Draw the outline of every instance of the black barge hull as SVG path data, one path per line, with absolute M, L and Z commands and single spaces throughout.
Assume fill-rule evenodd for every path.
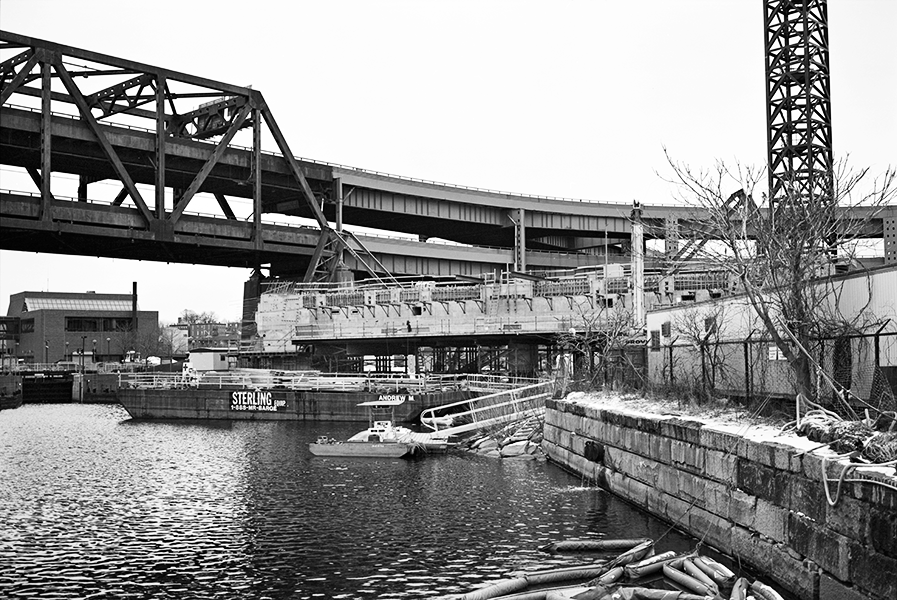
M 143 389 L 123 388 L 118 390 L 119 401 L 133 419 L 211 419 L 244 420 L 331 421 L 364 422 L 368 420 L 367 408 L 358 406 L 362 402 L 404 401 L 395 407 L 395 421 L 415 422 L 422 410 L 475 397 L 476 393 L 461 389 L 423 393 L 383 394 L 372 392 L 330 391 L 295 391 L 283 389 L 261 389 L 249 390 L 242 388 L 225 388 L 208 389 Z

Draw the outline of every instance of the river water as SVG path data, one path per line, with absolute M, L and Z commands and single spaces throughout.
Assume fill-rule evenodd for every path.
M 0 413 L 0 598 L 376 598 L 414 599 L 463 592 L 517 568 L 585 563 L 595 557 L 548 555 L 536 549 L 542 544 L 563 539 L 661 537 L 668 527 L 550 463 L 494 460 L 461 453 L 406 460 L 313 458 L 306 445 L 321 433 L 342 439 L 363 428 L 357 424 L 325 423 L 132 421 L 118 405 L 28 405 Z M 682 551 L 694 547 L 694 541 L 670 531 L 658 549 Z

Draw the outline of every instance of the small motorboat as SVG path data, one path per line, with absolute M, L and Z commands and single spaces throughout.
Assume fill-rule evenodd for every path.
M 396 458 L 413 456 L 417 450 L 431 449 L 427 439 L 415 439 L 421 436 L 428 438 L 425 434 L 416 434 L 409 429 L 394 424 L 394 408 L 403 401 L 384 401 L 382 402 L 365 402 L 358 405 L 369 408 L 369 427 L 343 442 L 324 436 L 319 437 L 316 442 L 308 444 L 310 452 L 316 456 L 351 457 L 381 457 Z M 434 441 L 431 446 L 445 449 L 445 441 Z
M 342 457 L 401 458 L 415 454 L 416 447 L 415 443 L 408 443 L 391 440 L 380 440 L 376 435 L 372 435 L 366 440 L 355 439 L 359 434 L 347 441 L 341 442 L 327 436 L 320 436 L 317 441 L 309 444 L 309 451 L 316 456 Z

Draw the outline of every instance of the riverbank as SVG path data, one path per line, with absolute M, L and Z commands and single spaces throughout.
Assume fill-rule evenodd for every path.
M 547 403 L 543 445 L 548 459 L 704 541 L 708 545 L 755 568 L 798 597 L 813 600 L 889 599 L 897 596 L 897 584 L 890 575 L 897 571 L 897 480 L 894 467 L 853 468 L 817 443 L 791 433 L 781 434 L 781 426 L 747 416 L 738 407 L 721 404 L 698 412 L 671 402 L 577 393 Z M 848 475 L 840 485 L 837 480 L 843 472 Z M 827 502 L 826 485 L 833 500 Z

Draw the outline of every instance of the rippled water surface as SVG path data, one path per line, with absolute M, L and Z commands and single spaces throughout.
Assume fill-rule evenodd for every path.
M 245 422 L 133 422 L 119 406 L 61 405 L 27 405 L 0 413 L 0 598 L 416 598 L 461 592 L 520 567 L 584 562 L 587 557 L 550 556 L 536 550 L 540 544 L 563 539 L 590 537 L 661 537 L 667 527 L 549 463 L 492 460 L 465 454 L 433 455 L 417 460 L 313 458 L 306 445 L 321 433 L 344 439 L 361 428 L 358 424 Z M 693 542 L 672 532 L 664 538 L 663 549 L 686 550 Z

